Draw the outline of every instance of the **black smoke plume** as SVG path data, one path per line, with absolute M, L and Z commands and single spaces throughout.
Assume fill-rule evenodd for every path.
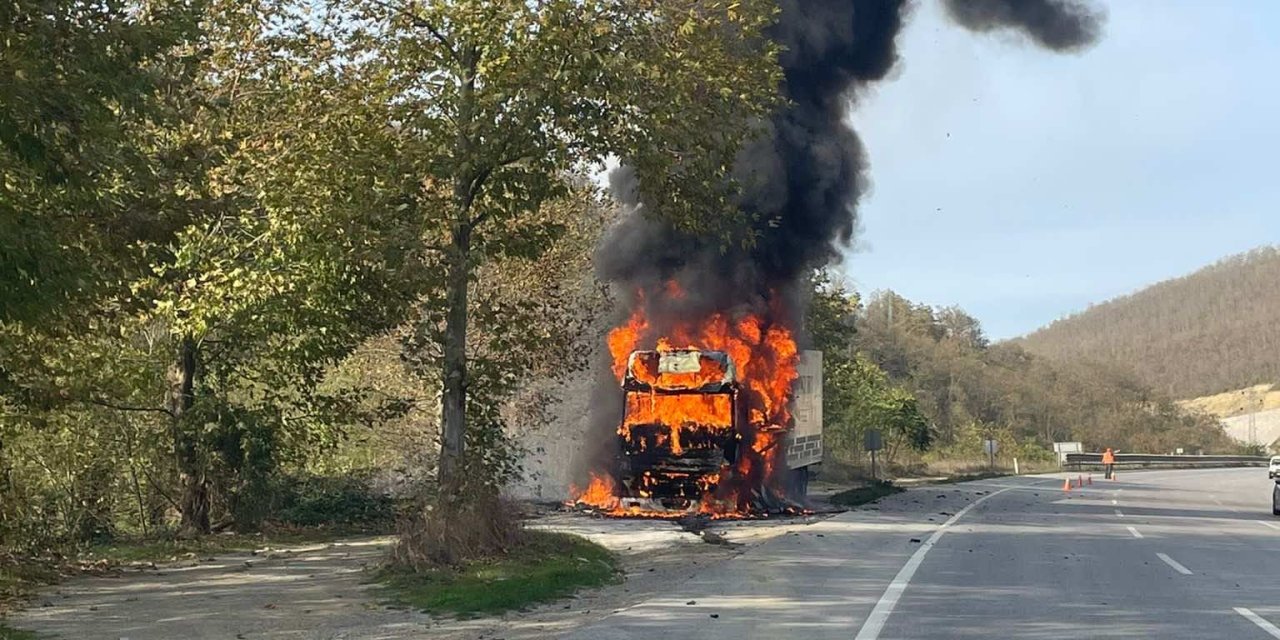
M 805 300 L 803 283 L 814 269 L 836 262 L 850 242 L 857 224 L 856 206 L 867 190 L 868 161 L 861 141 L 845 120 L 861 89 L 885 78 L 898 60 L 896 41 L 909 12 L 907 0 L 780 0 L 780 16 L 768 35 L 781 45 L 782 87 L 787 103 L 765 126 L 763 134 L 739 153 L 733 173 L 743 187 L 739 202 L 747 227 L 742 235 L 756 239 L 748 248 L 724 246 L 720 239 L 690 235 L 645 214 L 644 203 L 636 201 L 635 174 L 624 165 L 610 177 L 615 198 L 631 211 L 608 235 L 594 258 L 599 277 L 613 284 L 626 303 L 622 319 L 641 305 L 651 326 L 650 344 L 675 326 L 697 322 L 716 313 L 732 317 L 750 313 L 798 332 Z M 1097 37 L 1099 16 L 1078 3 L 1050 0 L 943 0 L 952 19 L 973 31 L 1017 28 L 1045 47 L 1060 50 L 1079 48 Z M 591 460 L 607 459 L 622 406 L 617 380 L 607 370 L 600 373 L 588 442 L 602 449 Z M 678 283 L 683 296 L 667 296 L 669 281 Z
M 1077 50 L 1093 44 L 1098 38 L 1101 31 L 1102 14 L 1090 6 L 1070 0 L 944 0 L 945 9 L 952 20 L 970 30 L 984 32 L 1000 29 L 1017 29 L 1041 45 L 1057 51 Z
M 727 311 L 777 295 L 787 296 L 807 271 L 838 259 L 840 247 L 849 244 L 855 227 L 855 205 L 865 190 L 866 159 L 862 144 L 843 121 L 857 88 L 885 77 L 897 60 L 895 41 L 904 21 L 904 0 L 783 0 L 780 18 L 769 34 L 784 48 L 779 60 L 784 72 L 782 91 L 790 105 L 773 118 L 763 136 L 742 150 L 735 166 L 735 176 L 743 186 L 740 204 L 755 241 L 751 249 L 725 248 L 719 239 L 691 236 L 643 215 L 642 206 L 608 236 L 595 261 L 601 278 L 620 285 L 625 292 L 660 289 L 667 280 L 676 279 L 688 295 L 676 302 L 659 295 L 645 297 L 651 320 L 671 315 L 684 319 L 698 311 Z M 624 168 L 614 179 L 615 195 L 622 203 L 633 205 L 632 175 Z M 676 309 L 659 308 L 675 302 Z

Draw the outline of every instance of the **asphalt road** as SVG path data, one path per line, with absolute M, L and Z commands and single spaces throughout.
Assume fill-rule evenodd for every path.
M 1280 520 L 1271 514 L 1271 484 L 1262 468 L 1121 473 L 1117 482 L 1094 478 L 1093 484 L 1064 493 L 1062 477 L 1015 478 L 917 489 L 882 500 L 877 509 L 854 511 L 771 540 L 670 587 L 669 592 L 627 608 L 566 636 L 575 640 L 662 639 L 840 639 L 1061 638 L 1280 639 Z

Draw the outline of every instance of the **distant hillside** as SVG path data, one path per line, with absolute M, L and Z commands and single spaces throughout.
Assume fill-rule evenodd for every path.
M 1055 359 L 1113 362 L 1131 368 L 1144 382 L 1175 397 L 1190 398 L 1280 381 L 1280 248 L 1268 247 L 1226 259 L 1187 276 L 1159 283 L 1133 294 L 1103 303 L 1061 320 L 1018 340 L 1028 351 Z

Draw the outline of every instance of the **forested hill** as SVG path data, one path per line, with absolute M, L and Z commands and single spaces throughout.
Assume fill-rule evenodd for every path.
M 1018 340 L 1030 352 L 1057 359 L 1077 359 L 1114 362 L 1131 368 L 1144 382 L 1175 397 L 1191 398 L 1280 380 L 1280 247 L 1266 247 L 1222 260 L 1193 274 L 1162 282 L 1135 293 L 1103 303 L 1063 319 Z

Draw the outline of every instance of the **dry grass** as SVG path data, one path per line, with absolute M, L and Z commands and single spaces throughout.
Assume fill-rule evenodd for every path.
M 457 567 L 467 563 L 505 555 L 523 543 L 525 533 L 519 521 L 519 510 L 516 505 L 495 495 L 485 495 L 463 497 L 453 495 L 440 497 L 402 522 L 399 528 L 399 541 L 392 550 L 390 560 L 392 566 L 398 570 L 422 572 L 448 567 Z

